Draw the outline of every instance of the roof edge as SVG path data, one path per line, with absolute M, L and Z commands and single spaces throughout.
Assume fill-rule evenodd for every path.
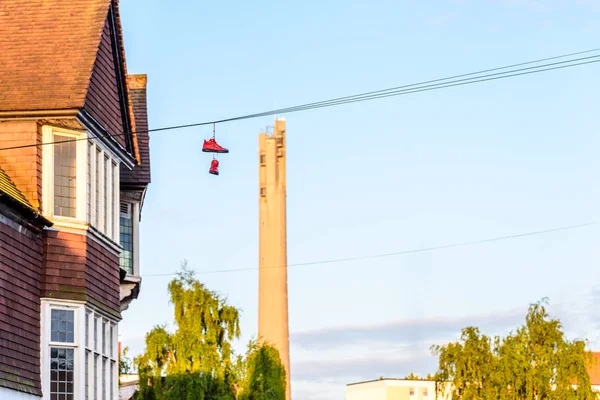
M 0 202 L 5 202 L 9 204 L 23 214 L 35 225 L 39 227 L 50 227 L 54 224 L 35 210 L 16 199 L 9 194 L 5 192 L 0 190 Z

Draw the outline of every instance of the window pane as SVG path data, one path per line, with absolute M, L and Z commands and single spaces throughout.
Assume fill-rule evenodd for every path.
M 74 311 L 70 310 L 51 309 L 51 342 L 57 342 L 74 343 Z
M 85 396 L 86 400 L 89 399 L 89 370 L 90 364 L 89 366 L 90 360 L 91 352 L 87 350 L 86 349 L 85 356 Z
M 97 351 L 98 351 L 98 318 L 94 318 L 94 350 Z
M 72 217 L 76 217 L 75 198 L 76 200 L 76 142 L 70 142 L 66 143 L 58 143 L 54 145 L 54 215 L 59 216 Z M 71 138 L 54 134 L 53 138 L 55 142 L 70 140 Z
M 98 354 L 94 354 L 94 376 L 92 388 L 94 393 L 94 400 L 97 400 L 98 395 L 97 397 L 98 392 L 97 390 L 98 378 L 99 356 Z
M 111 199 L 111 208 L 112 212 L 111 219 L 113 227 L 112 226 L 112 231 L 109 236 L 115 240 L 118 240 L 118 233 L 117 229 L 118 225 L 117 222 L 119 222 L 115 219 L 116 209 L 116 205 L 118 204 L 119 194 L 120 187 L 119 182 L 116 181 L 116 172 L 118 167 L 117 164 L 113 163 L 111 168 L 112 172 L 112 179 L 111 177 L 113 195 Z
M 96 172 L 95 177 L 96 195 L 96 199 L 95 203 L 96 211 L 95 223 L 98 230 L 102 231 L 100 215 L 101 215 L 101 200 L 102 200 L 100 196 L 101 192 L 100 178 L 102 170 L 102 161 L 103 159 L 101 150 L 97 149 L 96 154 Z
M 102 344 L 102 353 L 105 354 L 106 354 L 107 344 L 107 325 L 106 320 L 103 319 L 102 322 L 102 339 L 103 337 Z
M 51 357 L 50 361 L 51 365 L 50 369 L 51 373 L 51 388 L 50 399 L 65 399 L 70 400 L 74 399 L 74 349 L 68 349 L 50 348 Z
M 109 356 L 112 357 L 114 357 L 114 334 L 115 328 L 114 324 L 110 324 L 109 345 L 110 344 Z
M 120 259 L 120 267 L 127 271 L 128 274 L 133 275 L 133 208 L 131 205 L 131 211 L 128 215 L 121 213 L 120 218 L 120 243 L 123 248 Z M 122 204 L 126 205 L 128 204 L 124 203 Z
M 116 367 L 115 369 L 116 362 L 112 361 L 110 367 L 110 400 L 114 400 L 114 385 L 115 379 Z
M 107 400 L 107 390 L 106 385 L 107 387 L 107 358 L 103 358 L 102 373 L 102 400 Z
M 91 185 L 92 181 L 91 172 L 91 157 L 93 148 L 92 147 L 92 143 L 88 141 L 87 152 L 87 171 L 86 184 L 87 182 L 86 189 L 86 202 L 87 210 L 86 214 L 90 223 L 92 216 L 91 211 Z
M 104 162 L 104 194 L 103 198 L 104 204 L 104 221 L 103 225 L 104 227 L 103 232 L 107 235 L 109 212 L 108 205 L 109 185 L 108 181 L 110 174 L 109 168 L 110 162 L 108 157 L 105 157 Z

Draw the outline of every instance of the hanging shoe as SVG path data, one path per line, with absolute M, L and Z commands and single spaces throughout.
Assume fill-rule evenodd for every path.
M 213 159 L 210 166 L 209 173 L 215 175 L 219 175 L 218 166 L 219 168 L 219 161 L 215 159 Z
M 229 150 L 219 145 L 216 141 L 214 137 L 208 140 L 204 140 L 204 142 L 202 150 L 203 152 L 222 153 L 227 153 L 230 151 Z

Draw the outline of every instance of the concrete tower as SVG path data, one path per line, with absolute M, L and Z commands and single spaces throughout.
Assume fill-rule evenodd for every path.
M 286 157 L 285 120 L 277 119 L 275 125 L 273 137 L 263 133 L 259 135 L 259 297 L 259 317 L 258 326 L 259 338 L 276 346 L 287 374 L 287 400 L 291 398 L 289 344 L 287 277 L 286 211 Z

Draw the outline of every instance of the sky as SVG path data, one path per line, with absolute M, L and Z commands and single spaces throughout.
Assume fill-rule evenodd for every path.
M 285 115 L 287 121 L 288 191 L 288 264 L 398 252 L 600 221 L 599 63 L 582 67 Z M 455 0 L 420 1 L 412 0 L 351 0 L 223 2 L 121 0 L 128 73 L 148 73 L 149 125 L 153 128 L 215 120 L 596 48 L 600 35 L 600 5 L 599 1 Z M 288 268 L 289 312 L 292 388 L 294 398 L 304 400 L 345 399 L 345 384 L 365 380 L 435 372 L 436 362 L 428 348 L 456 339 L 464 326 L 476 325 L 489 335 L 506 333 L 523 322 L 528 305 L 548 296 L 552 315 L 561 319 L 570 338 L 588 338 L 591 348 L 600 349 L 600 313 L 595 306 L 600 299 L 600 225 L 430 252 Z M 273 116 L 217 125 L 217 140 L 231 152 L 220 157 L 220 176 L 208 175 L 211 156 L 201 152 L 202 141 L 212 135 L 210 126 L 152 133 L 151 137 L 152 180 L 144 206 L 141 225 L 141 276 L 176 272 L 185 259 L 201 281 L 242 310 L 239 352 L 257 332 L 258 190 L 257 178 L 258 134 L 273 123 Z M 144 276 L 139 298 L 124 312 L 119 334 L 135 355 L 143 350 L 144 334 L 155 325 L 174 321 L 166 287 L 171 277 Z M 243 272 L 218 272 L 244 268 Z

